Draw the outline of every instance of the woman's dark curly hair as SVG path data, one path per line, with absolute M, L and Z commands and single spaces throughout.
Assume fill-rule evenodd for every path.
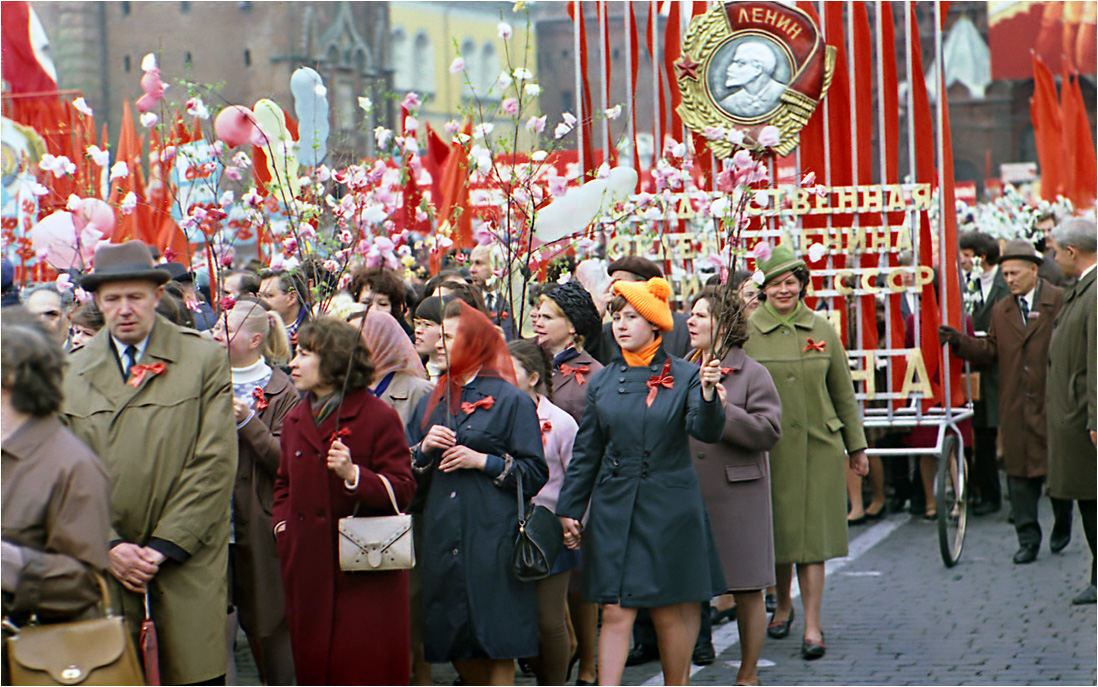
M 330 316 L 322 316 L 303 324 L 297 333 L 296 341 L 298 349 L 303 349 L 316 354 L 320 357 L 319 373 L 324 384 L 333 386 L 338 390 L 343 389 L 345 384 L 348 391 L 365 389 L 373 379 L 375 367 L 371 355 L 356 326 Z
M 47 416 L 58 412 L 63 399 L 62 380 L 66 359 L 63 351 L 46 329 L 40 319 L 20 306 L 10 306 L 3 309 L 0 319 L 0 375 L 3 389 L 9 392 L 12 404 L 18 411 L 35 416 Z
M 799 296 L 799 300 L 803 301 L 806 296 L 811 279 L 807 267 L 800 266 L 792 270 L 793 276 L 797 278 L 801 285 Z M 766 301 L 765 289 L 778 277 L 783 275 L 775 275 L 775 278 L 763 284 L 756 299 L 761 303 Z
M 405 283 L 401 276 L 395 271 L 383 267 L 367 268 L 360 267 L 353 272 L 348 289 L 352 297 L 357 301 L 361 298 L 362 291 L 368 286 L 373 293 L 386 295 L 389 299 L 391 306 L 391 314 L 399 319 L 407 307 L 407 297 Z
M 726 352 L 734 348 L 741 348 L 748 338 L 746 308 L 736 291 L 725 287 L 706 286 L 690 300 L 691 310 L 699 300 L 706 300 L 709 306 L 710 317 L 713 324 L 712 331 L 716 334 L 719 323 L 726 322 L 730 323 L 727 329 L 721 332 L 722 340 L 717 347 Z

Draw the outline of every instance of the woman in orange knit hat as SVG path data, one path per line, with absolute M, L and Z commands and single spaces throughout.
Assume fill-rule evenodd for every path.
M 609 308 L 613 318 L 612 330 L 621 351 L 587 383 L 585 408 L 556 511 L 561 520 L 566 545 L 576 549 L 584 541 L 583 595 L 603 607 L 603 623 L 599 640 L 598 667 L 600 684 L 619 684 L 630 645 L 632 626 L 639 608 L 649 608 L 656 631 L 665 684 L 685 684 L 689 677 L 690 661 L 700 622 L 700 603 L 727 590 L 688 448 L 688 436 L 707 442 L 719 441 L 724 426 L 724 411 L 715 390 L 720 378 L 719 360 L 700 368 L 664 352 L 661 335 L 674 327 L 669 306 L 670 285 L 660 277 L 637 283 L 617 282 Z M 579 521 L 589 509 L 586 527 Z

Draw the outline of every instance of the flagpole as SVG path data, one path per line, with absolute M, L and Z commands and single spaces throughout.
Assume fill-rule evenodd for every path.
M 584 19 L 580 0 L 573 0 L 573 4 L 575 19 L 573 26 L 573 36 L 574 62 L 577 121 L 576 127 L 577 137 L 577 150 L 579 166 L 582 180 L 586 168 L 584 157 L 584 118 L 586 114 L 583 110 L 583 90 L 582 81 L 580 27 Z

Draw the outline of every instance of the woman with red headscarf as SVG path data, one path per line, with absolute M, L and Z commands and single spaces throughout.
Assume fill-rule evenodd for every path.
M 499 685 L 513 683 L 515 658 L 538 655 L 537 609 L 534 583 L 520 582 L 512 572 L 513 541 L 517 531 L 516 484 L 521 484 L 524 501 L 536 494 L 549 478 L 542 447 L 540 426 L 534 402 L 515 386 L 511 356 L 498 329 L 483 314 L 459 300 L 446 305 L 438 349 L 440 365 L 444 371 L 430 397 L 421 401 L 407 426 L 408 440 L 412 448 L 413 470 L 425 495 L 423 553 L 419 563 L 423 579 L 426 659 L 431 662 L 453 662 L 464 684 Z

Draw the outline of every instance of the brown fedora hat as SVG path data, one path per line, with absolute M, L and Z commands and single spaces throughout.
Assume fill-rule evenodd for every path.
M 1000 254 L 998 262 L 1000 263 L 1006 260 L 1026 260 L 1039 265 L 1043 264 L 1044 258 L 1039 255 L 1031 242 L 1020 239 L 1008 241 L 1004 246 Z
M 96 249 L 94 259 L 94 271 L 83 277 L 80 284 L 82 288 L 88 291 L 96 291 L 102 284 L 113 281 L 136 280 L 148 280 L 160 285 L 169 281 L 170 275 L 165 271 L 156 269 L 147 245 L 138 240 L 132 240 L 122 244 L 104 244 Z

